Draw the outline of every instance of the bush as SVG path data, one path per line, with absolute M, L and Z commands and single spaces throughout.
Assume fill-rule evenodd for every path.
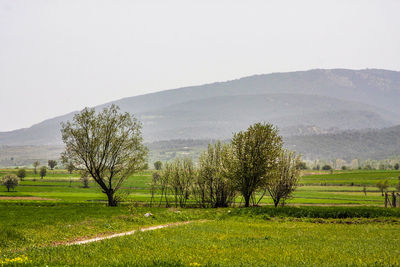
M 17 175 L 20 179 L 22 182 L 23 178 L 27 177 L 26 176 L 26 170 L 24 169 L 20 169 L 17 171 Z
M 19 180 L 17 176 L 13 174 L 9 175 L 7 175 L 3 176 L 1 181 L 2 185 L 6 186 L 8 192 L 12 189 L 14 190 L 15 187 L 18 186 L 19 182 Z
M 330 170 L 333 168 L 329 165 L 324 165 L 322 168 L 322 170 Z

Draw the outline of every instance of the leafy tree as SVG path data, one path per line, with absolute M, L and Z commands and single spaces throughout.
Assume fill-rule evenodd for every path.
M 266 185 L 266 189 L 269 193 L 274 202 L 274 206 L 277 207 L 281 200 L 283 205 L 286 199 L 290 198 L 296 187 L 300 176 L 300 168 L 299 170 L 300 157 L 295 152 L 284 150 L 282 150 L 278 158 L 278 165 L 271 178 L 267 180 Z
M 382 195 L 383 197 L 384 195 L 384 191 L 386 191 L 387 190 L 389 186 L 389 181 L 387 180 L 383 180 L 385 181 L 380 181 L 376 183 L 376 187 L 381 191 Z
M 69 174 L 73 174 L 72 173 L 75 169 L 75 167 L 73 163 L 73 161 L 72 163 L 71 161 L 67 163 L 66 168 L 68 170 Z
M 208 149 L 201 154 L 199 158 L 199 169 L 195 189 L 195 193 L 197 200 L 203 207 L 210 205 L 213 207 L 227 207 L 234 200 L 235 194 L 235 190 L 230 175 L 230 164 L 232 160 L 232 148 L 228 144 L 223 145 L 219 142 L 213 145 L 209 144 Z
M 298 166 L 297 167 L 298 169 L 303 170 L 307 170 L 308 168 L 305 162 L 299 162 Z
M 53 160 L 48 160 L 48 166 L 49 166 L 52 171 L 57 164 L 57 161 Z
M 322 170 L 332 170 L 332 167 L 329 165 L 324 165 L 322 168 Z
M 232 141 L 233 154 L 234 158 L 234 163 L 231 170 L 233 173 L 233 180 L 235 187 L 242 195 L 245 201 L 245 206 L 249 207 L 251 198 L 260 187 L 264 185 L 271 174 L 276 167 L 276 160 L 281 151 L 282 145 L 282 139 L 278 133 L 278 129 L 271 124 L 261 123 L 257 123 L 250 126 L 246 131 L 242 131 L 234 134 Z
M 37 174 L 37 168 L 40 164 L 40 162 L 39 161 L 35 161 L 33 164 L 34 170 L 34 174 Z
M 19 177 L 21 181 L 26 177 L 26 170 L 24 169 L 19 169 L 17 172 L 17 176 Z
M 161 170 L 162 168 L 162 162 L 161 161 L 158 161 L 154 162 L 154 168 L 157 170 Z
M 147 148 L 142 144 L 143 140 L 141 134 L 141 125 L 134 116 L 127 113 L 119 113 L 119 108 L 113 104 L 111 107 L 103 109 L 103 111 L 97 114 L 94 109 L 86 108 L 74 116 L 73 121 L 62 124 L 62 138 L 65 145 L 65 151 L 61 154 L 64 162 L 71 161 L 76 168 L 87 171 L 107 196 L 109 206 L 117 206 L 119 198 L 115 195 L 127 177 L 139 170 L 143 169 L 146 162 Z
M 399 170 L 399 166 L 400 168 L 399 163 L 396 163 L 394 166 L 395 171 L 396 170 Z
M 3 176 L 1 181 L 2 185 L 6 186 L 8 192 L 12 189 L 14 190 L 15 187 L 18 186 L 19 182 L 19 180 L 17 176 L 13 174 L 10 174 Z
M 347 170 L 347 167 L 346 166 L 342 166 L 341 169 L 343 170 Z
M 40 170 L 40 173 L 39 173 L 41 177 L 42 180 L 46 175 L 47 173 L 47 168 L 44 166 L 42 166 Z

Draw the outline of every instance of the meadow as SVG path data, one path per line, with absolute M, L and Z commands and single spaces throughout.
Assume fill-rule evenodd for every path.
M 63 170 L 49 170 L 47 176 L 42 179 L 29 170 L 27 176 L 13 192 L 6 192 L 5 186 L 0 189 L 0 266 L 21 265 L 44 266 L 76 265 L 101 266 L 108 265 L 133 266 L 215 266 L 238 265 L 250 266 L 279 265 L 305 266 L 314 265 L 400 266 L 400 208 L 382 208 L 383 198 L 374 185 L 377 181 L 388 179 L 393 187 L 398 181 L 399 171 L 357 171 L 304 173 L 293 199 L 289 200 L 287 207 L 273 207 L 269 198 L 265 198 L 260 207 L 242 208 L 239 196 L 235 207 L 214 209 L 158 207 L 158 197 L 153 205 L 149 207 L 151 171 L 142 172 L 129 177 L 122 190 L 129 193 L 125 202 L 117 207 L 106 207 L 105 196 L 92 181 L 89 188 L 84 188 L 77 173 L 70 174 Z M 186 221 L 194 223 L 145 232 L 138 232 L 132 235 L 110 239 L 84 245 L 65 246 L 68 242 L 139 229 L 147 226 Z M 13 169 L 1 169 L 0 175 L 17 171 Z M 365 184 L 367 195 L 362 191 Z M 144 213 L 152 213 L 148 218 Z

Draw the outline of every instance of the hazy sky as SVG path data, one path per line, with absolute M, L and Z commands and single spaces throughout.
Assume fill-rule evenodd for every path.
M 233 0 L 223 1 L 213 0 L 185 1 L 83 0 L 46 1 L 34 0 L 0 0 L 0 132 L 23 127 L 28 127 L 45 119 L 83 108 L 122 98 L 166 89 L 232 79 L 254 74 L 323 68 L 380 68 L 400 70 L 400 1 L 365 0 L 355 1 L 297 1 L 237 1 Z

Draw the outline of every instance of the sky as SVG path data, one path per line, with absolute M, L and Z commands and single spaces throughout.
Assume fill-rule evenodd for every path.
M 41 121 L 89 106 L 93 106 L 122 98 L 168 89 L 234 79 L 255 74 L 304 70 L 319 68 L 348 68 L 353 69 L 376 68 L 400 70 L 400 1 L 378 0 L 293 1 L 213 0 L 152 1 L 116 0 L 0 0 L 0 131 L 7 131 L 30 126 Z

